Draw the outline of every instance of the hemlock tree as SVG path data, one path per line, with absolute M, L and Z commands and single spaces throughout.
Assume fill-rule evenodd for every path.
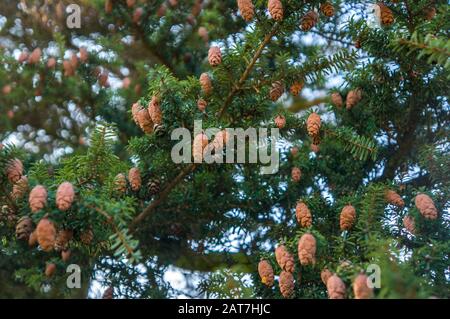
M 67 28 L 65 8 L 74 1 L 4 1 L 1 6 L 0 103 L 2 148 L 0 152 L 1 204 L 0 297 L 86 297 L 94 279 L 105 289 L 104 297 L 155 298 L 172 297 L 180 293 L 209 297 L 318 298 L 393 298 L 449 297 L 448 262 L 449 247 L 448 202 L 449 186 L 448 93 L 449 85 L 448 7 L 444 1 L 395 1 L 376 4 L 368 15 L 373 2 L 269 1 L 118 1 L 77 1 L 81 9 L 81 29 Z M 195 160 L 212 151 L 218 157 L 234 148 L 226 128 L 279 128 L 279 169 L 268 175 L 260 172 L 265 163 L 234 163 L 175 163 L 171 154 L 178 141 L 170 137 L 179 127 L 188 130 L 193 144 L 186 147 Z M 188 285 L 182 293 L 170 286 L 164 275 L 172 269 L 185 273 Z M 80 265 L 82 289 L 68 289 L 66 267 L 70 264 Z M 195 120 L 202 120 L 203 129 L 218 128 L 221 132 L 211 136 L 193 130 Z M 269 148 L 274 141 L 268 136 L 265 142 Z

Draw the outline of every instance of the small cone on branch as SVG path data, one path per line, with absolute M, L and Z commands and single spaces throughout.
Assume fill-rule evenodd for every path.
M 33 231 L 30 235 L 28 239 L 28 243 L 29 247 L 33 247 L 37 245 L 38 241 L 37 243 L 37 236 L 36 231 Z
M 355 40 L 354 44 L 355 48 L 360 49 L 362 46 L 361 41 L 359 38 Z
M 301 173 L 302 175 L 300 168 L 296 167 L 293 167 L 291 171 L 291 177 L 293 182 L 299 182 L 301 178 Z
M 131 83 L 131 81 L 129 77 L 125 77 L 122 81 L 122 88 L 124 89 L 128 89 L 130 87 Z
M 12 199 L 16 200 L 20 199 L 25 195 L 28 190 L 29 186 L 28 182 L 28 178 L 26 176 L 22 176 L 13 186 L 13 188 L 11 194 Z
M 327 281 L 327 290 L 329 298 L 330 299 L 344 299 L 345 297 L 346 288 L 344 283 L 341 278 L 334 274 Z
M 113 295 L 114 291 L 113 287 L 110 287 L 106 289 L 103 294 L 102 299 L 113 299 Z
M 143 8 L 141 7 L 139 7 L 134 10 L 132 18 L 133 23 L 138 24 L 140 24 L 142 16 L 144 12 Z
M 197 16 L 201 13 L 202 9 L 202 4 L 203 0 L 196 0 L 191 10 L 192 16 L 196 17 Z
M 212 92 L 212 83 L 210 78 L 208 74 L 206 73 L 202 73 L 199 80 L 200 82 L 201 87 L 204 93 L 208 95 L 209 94 Z
M 169 5 L 172 7 L 176 7 L 178 4 L 178 0 L 169 0 Z
M 312 215 L 309 209 L 305 203 L 301 201 L 299 201 L 296 206 L 296 217 L 298 222 L 301 227 L 310 227 L 312 224 Z
M 275 249 L 275 254 L 276 260 L 282 270 L 289 272 L 294 272 L 295 264 L 294 262 L 294 258 L 289 252 L 284 245 L 280 245 Z
M 201 112 L 205 112 L 207 106 L 207 102 L 203 99 L 200 98 L 197 102 L 197 106 L 198 108 Z
M 311 113 L 307 119 L 306 123 L 308 135 L 312 137 L 318 136 L 319 134 L 320 129 L 321 125 L 321 119 L 319 115 L 317 113 L 313 112 L 314 113 Z
M 331 101 L 334 106 L 338 108 L 342 108 L 343 104 L 343 100 L 341 94 L 337 92 L 335 92 L 331 94 Z
M 149 114 L 148 110 L 144 108 L 137 103 L 134 103 L 132 107 L 132 115 L 134 120 L 138 125 L 141 129 L 141 130 L 147 134 L 151 134 L 153 131 L 154 123 L 153 123 Z
M 137 126 L 138 124 L 139 126 L 138 112 L 143 108 L 138 104 L 140 103 L 134 103 L 131 108 L 131 112 L 132 116 L 133 119 Z
M 2 93 L 5 95 L 7 95 L 11 93 L 12 91 L 12 86 L 8 84 L 2 87 Z
M 33 213 L 37 212 L 45 207 L 47 203 L 47 191 L 44 186 L 40 185 L 36 185 L 31 191 L 29 195 L 29 205 Z
M 15 233 L 18 240 L 28 240 L 30 236 L 33 231 L 33 223 L 31 218 L 27 216 L 24 216 L 18 220 Z
M 220 48 L 217 46 L 211 46 L 208 53 L 208 58 L 209 64 L 213 67 L 215 67 L 222 63 L 222 57 Z
M 433 220 L 437 219 L 438 215 L 438 213 L 432 198 L 425 194 L 418 194 L 415 198 L 415 204 L 418 209 L 423 217 L 426 219 Z
M 106 13 L 109 14 L 112 12 L 113 8 L 113 0 L 106 0 L 105 3 L 105 8 L 104 8 Z
M 387 190 L 385 194 L 385 198 L 387 202 L 391 204 L 400 208 L 404 207 L 404 203 L 405 204 L 403 200 L 399 194 L 392 190 Z
M 6 167 L 6 175 L 9 181 L 13 184 L 19 181 L 23 174 L 23 166 L 22 162 L 18 159 L 13 159 L 8 162 L 8 163 Z
M 135 167 L 134 167 L 130 169 L 128 175 L 128 179 L 130 183 L 131 188 L 133 191 L 137 191 L 141 188 L 141 184 L 142 182 L 139 169 Z
M 154 96 L 153 96 L 148 106 L 148 112 L 152 121 L 155 125 L 161 125 L 162 123 L 162 113 L 160 105 L 160 101 L 158 97 Z
M 89 58 L 89 54 L 86 48 L 84 47 L 82 47 L 79 49 L 80 61 L 84 63 L 87 62 L 88 58 Z
M 73 202 L 75 196 L 75 192 L 72 184 L 68 182 L 63 182 L 58 188 L 56 194 L 56 205 L 60 211 L 67 211 L 71 206 Z
M 45 274 L 47 278 L 48 278 L 52 277 L 56 270 L 56 265 L 54 263 L 50 263 L 46 265 Z
M 22 51 L 18 58 L 18 62 L 21 63 L 22 63 L 28 60 L 28 57 L 29 55 L 27 51 Z
M 43 250 L 47 252 L 51 251 L 54 247 L 56 238 L 56 229 L 54 223 L 47 218 L 45 217 L 40 220 L 36 228 L 37 241 L 42 249 Z
M 94 237 L 94 233 L 93 233 L 92 229 L 89 228 L 80 233 L 79 238 L 80 236 L 80 241 L 85 245 L 90 245 Z
M 273 286 L 274 282 L 274 272 L 272 267 L 270 263 L 266 260 L 261 260 L 258 265 L 258 272 L 260 276 L 261 280 L 261 282 L 265 285 L 269 287 Z
M 252 20 L 254 15 L 254 6 L 252 2 L 252 0 L 237 0 L 239 11 L 244 20 L 247 21 L 247 22 Z
M 120 193 L 124 193 L 126 192 L 127 184 L 126 177 L 124 174 L 120 173 L 118 174 L 117 174 L 114 180 L 115 190 Z
M 298 96 L 301 91 L 304 85 L 304 83 L 302 82 L 296 82 L 292 84 L 290 88 L 290 91 L 293 96 Z
M 63 251 L 67 249 L 69 241 L 72 239 L 73 235 L 73 231 L 68 229 L 64 229 L 57 232 L 55 240 L 54 249 L 57 251 Z
M 310 145 L 311 152 L 312 150 L 314 153 L 318 153 L 320 150 L 320 146 L 316 144 L 314 144 L 314 143 Z
M 77 70 L 78 64 L 78 56 L 77 58 L 76 54 L 72 54 L 70 60 L 71 65 L 75 71 L 76 68 Z
M 333 275 L 327 268 L 324 268 L 321 272 L 320 277 L 321 275 L 321 279 L 325 286 L 327 286 L 327 282 L 329 278 Z
M 224 130 L 220 131 L 216 134 L 212 143 L 213 148 L 217 151 L 219 151 L 223 149 L 224 147 L 228 142 L 229 137 L 227 132 L 224 128 Z
M 299 151 L 298 147 L 295 146 L 291 148 L 290 151 L 291 155 L 294 157 L 296 157 L 297 156 Z
M 340 215 L 340 228 L 342 231 L 351 229 L 356 219 L 356 212 L 355 208 L 351 205 L 347 205 L 343 207 L 343 208 Z
M 284 86 L 282 82 L 280 81 L 275 81 L 272 85 L 270 91 L 270 96 L 271 100 L 275 102 L 276 101 L 279 99 L 284 92 Z
M 335 12 L 334 8 L 332 4 L 328 2 L 327 2 L 320 4 L 320 11 L 327 17 L 332 17 L 335 13 Z
M 126 0 L 127 5 L 130 9 L 131 8 L 135 5 L 136 1 L 137 0 Z
M 75 73 L 75 69 L 72 64 L 71 61 L 67 60 L 64 60 L 63 62 L 64 76 L 69 77 L 74 75 Z
M 71 254 L 71 250 L 67 249 L 62 251 L 61 252 L 61 259 L 64 261 L 62 262 L 67 262 L 70 258 Z
M 278 115 L 274 120 L 276 126 L 280 129 L 284 128 L 286 124 L 286 118 L 282 115 Z
M 289 298 L 292 294 L 294 290 L 295 285 L 294 284 L 294 278 L 292 274 L 292 273 L 286 271 L 282 271 L 279 276 L 279 285 L 280 291 L 284 298 Z
M 384 4 L 380 2 L 379 1 L 376 5 L 378 6 L 379 10 L 379 17 L 380 21 L 383 26 L 387 26 L 391 25 L 394 21 L 394 17 L 393 13 L 389 7 L 388 7 Z
M 311 30 L 317 23 L 319 18 L 319 15 L 314 11 L 309 11 L 302 17 L 301 22 L 301 29 L 306 32 L 307 31 Z
M 157 12 L 157 16 L 161 18 L 161 17 L 165 16 L 167 9 L 167 7 L 165 3 L 162 3 L 158 9 Z
M 158 194 L 160 191 L 160 185 L 161 183 L 159 179 L 155 177 L 150 179 L 147 184 L 147 191 L 150 196 Z
M 28 59 L 28 63 L 31 64 L 35 64 L 39 63 L 40 59 L 42 55 L 42 52 L 40 48 L 37 48 L 33 50 Z
M 414 217 L 410 215 L 406 215 L 403 219 L 403 224 L 406 230 L 409 232 L 414 235 L 416 231 L 415 226 L 415 224 Z
M 354 280 L 353 284 L 353 288 L 355 299 L 369 299 L 373 297 L 373 288 L 370 288 L 367 283 L 368 277 L 364 274 L 359 274 Z
M 103 72 L 101 72 L 98 78 L 99 85 L 102 87 L 109 87 L 109 81 L 108 83 L 109 75 L 107 70 L 103 70 Z
M 423 12 L 425 19 L 430 21 L 431 20 L 436 16 L 436 8 L 434 6 L 430 6 L 425 8 L 424 8 Z
M 316 258 L 315 258 L 317 246 L 316 245 L 316 240 L 313 235 L 309 233 L 304 233 L 306 234 L 302 235 L 298 242 L 298 255 L 301 265 L 305 266 L 308 265 L 314 265 L 316 261 Z
M 203 27 L 199 27 L 198 32 L 197 32 L 199 36 L 204 42 L 208 42 L 209 40 L 208 30 L 205 27 L 201 26 Z
M 203 159 L 203 155 L 205 147 L 208 145 L 208 140 L 207 136 L 203 133 L 200 133 L 194 138 L 192 151 L 195 164 L 196 163 L 201 163 Z
M 357 89 L 349 91 L 346 98 L 346 107 L 349 111 L 351 109 L 361 100 L 362 96 L 362 90 L 358 88 Z
M 269 0 L 268 3 L 268 9 L 271 16 L 275 21 L 279 21 L 283 20 L 283 8 L 282 4 L 280 0 Z

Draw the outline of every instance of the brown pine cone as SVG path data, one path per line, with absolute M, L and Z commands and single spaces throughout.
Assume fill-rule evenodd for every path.
M 291 85 L 290 90 L 290 91 L 293 96 L 298 96 L 301 91 L 304 85 L 304 83 L 302 82 L 295 82 Z
M 415 222 L 414 217 L 410 215 L 406 215 L 403 219 L 403 224 L 406 230 L 410 232 L 410 233 L 414 235 L 416 231 L 415 226 Z
M 28 243 L 29 247 L 33 247 L 37 245 L 38 241 L 37 243 L 37 235 L 36 231 L 33 231 L 30 235 L 28 239 Z
M 200 133 L 194 138 L 192 151 L 195 164 L 196 163 L 201 163 L 203 159 L 203 155 L 205 147 L 208 145 L 208 140 L 207 136 L 203 133 Z
M 306 233 L 299 239 L 298 244 L 298 255 L 301 265 L 305 266 L 308 265 L 314 265 L 316 261 L 315 257 L 316 253 L 316 241 L 313 235 L 309 233 Z
M 28 59 L 28 63 L 31 64 L 35 64 L 39 63 L 39 61 L 42 55 L 42 50 L 39 48 L 35 48 L 30 55 Z
M 212 82 L 208 74 L 206 73 L 202 73 L 199 80 L 200 82 L 201 87 L 204 93 L 208 95 L 209 94 L 212 92 Z
M 327 281 L 327 290 L 329 297 L 329 299 L 343 299 L 345 298 L 346 288 L 344 282 L 335 274 L 334 273 Z
M 292 294 L 294 290 L 295 285 L 294 284 L 294 277 L 293 277 L 292 273 L 286 271 L 282 271 L 279 276 L 279 283 L 280 291 L 284 298 L 289 298 Z
M 40 185 L 36 185 L 31 191 L 29 195 L 29 203 L 31 210 L 33 213 L 37 212 L 45 207 L 47 203 L 47 191 L 44 186 Z
M 424 8 L 423 12 L 425 19 L 430 21 L 431 20 L 436 16 L 436 8 L 434 6 L 430 6 L 425 8 Z
M 335 13 L 335 12 L 334 8 L 332 4 L 328 2 L 327 2 L 320 4 L 320 11 L 327 17 L 332 17 Z
M 71 61 L 67 60 L 64 60 L 63 62 L 64 76 L 67 77 L 73 76 L 75 73 L 75 69 L 72 64 Z
M 379 8 L 379 18 L 383 26 L 387 26 L 391 25 L 394 21 L 394 17 L 393 13 L 389 7 L 388 7 L 384 4 L 380 2 L 378 2 L 377 5 Z
M 433 220 L 437 219 L 438 215 L 438 213 L 432 198 L 425 194 L 418 194 L 415 198 L 415 204 L 418 209 L 424 218 L 427 219 Z
M 329 278 L 333 275 L 327 268 L 324 268 L 321 272 L 320 277 L 321 275 L 321 279 L 325 286 L 327 286 L 327 282 Z
M 130 169 L 128 175 L 128 179 L 130 183 L 131 189 L 134 191 L 138 191 L 141 187 L 142 182 L 139 169 L 135 167 L 134 167 Z
M 294 260 L 294 258 L 289 252 L 284 245 L 280 245 L 276 248 L 275 253 L 275 255 L 277 263 L 278 263 L 282 270 L 289 272 L 294 272 L 295 265 Z
M 55 58 L 52 57 L 48 59 L 47 63 L 47 67 L 50 68 L 50 69 L 55 67 L 57 62 Z
M 314 112 L 310 114 L 306 122 L 307 130 L 309 136 L 314 137 L 319 135 L 319 133 L 321 125 L 321 119 L 319 115 L 316 113 Z
M 26 176 L 22 176 L 13 186 L 13 188 L 11 194 L 12 199 L 17 200 L 22 198 L 27 192 L 29 187 L 28 183 L 28 179 Z
M 290 151 L 291 155 L 294 157 L 296 157 L 297 156 L 299 151 L 298 147 L 295 146 L 291 148 Z
M 131 108 L 131 112 L 132 116 L 133 119 L 137 126 L 138 124 L 139 126 L 139 122 L 138 115 L 139 112 L 142 108 L 143 107 L 139 105 L 139 103 L 134 103 Z
M 18 159 L 13 159 L 8 162 L 8 163 L 6 167 L 6 174 L 9 181 L 13 184 L 19 181 L 23 174 L 23 166 L 22 162 Z
M 36 228 L 36 232 L 37 240 L 39 244 L 42 249 L 43 250 L 47 252 L 51 251 L 54 247 L 56 238 L 56 229 L 54 223 L 48 219 L 49 218 L 43 217 L 39 222 Z
M 72 252 L 68 249 L 66 250 L 61 251 L 61 259 L 64 261 L 62 262 L 66 262 L 70 259 L 71 253 Z
M 269 287 L 273 286 L 274 282 L 274 272 L 272 267 L 270 263 L 266 260 L 261 260 L 258 265 L 258 272 L 260 276 L 261 280 L 261 282 L 265 285 Z
M 150 116 L 151 120 L 155 125 L 159 125 L 162 124 L 162 111 L 161 111 L 159 98 L 155 96 L 153 96 L 148 106 L 148 112 Z
M 143 132 L 147 134 L 151 134 L 153 131 L 154 124 L 151 118 L 147 109 L 139 107 L 136 114 L 136 119 L 139 125 Z
M 126 177 L 124 174 L 120 173 L 116 175 L 114 182 L 115 186 L 115 190 L 120 193 L 125 193 L 126 191 L 127 184 Z
M 157 16 L 160 18 L 164 16 L 165 16 L 167 9 L 167 7 L 165 3 L 162 3 L 158 9 L 157 12 Z
M 104 70 L 99 76 L 98 79 L 99 85 L 104 88 L 109 87 L 109 85 L 108 78 L 109 80 L 109 75 L 108 71 Z
M 45 274 L 47 278 L 48 278 L 52 277 L 56 270 L 56 265 L 54 263 L 50 263 L 46 265 Z
M 301 226 L 302 227 L 310 227 L 312 224 L 312 215 L 309 209 L 305 203 L 300 201 L 299 201 L 296 206 L 296 217 L 298 222 Z
M 105 3 L 105 11 L 108 15 L 109 14 L 112 12 L 113 8 L 113 0 L 106 0 Z
M 204 42 L 208 42 L 209 40 L 208 30 L 206 28 L 202 26 L 203 27 L 199 27 L 198 32 L 197 32 L 199 36 Z
M 272 84 L 270 92 L 270 96 L 271 100 L 275 102 L 276 101 L 279 99 L 284 92 L 284 86 L 282 82 L 280 81 L 276 81 L 273 83 Z
M 368 284 L 367 283 L 368 277 L 364 274 L 359 274 L 355 279 L 353 283 L 353 288 L 355 299 L 369 299 L 373 297 L 373 288 L 369 288 Z
M 351 229 L 356 219 L 356 212 L 355 208 L 351 205 L 347 205 L 343 207 L 343 208 L 340 215 L 340 227 L 342 231 Z
M 89 58 L 89 54 L 86 48 L 85 47 L 81 47 L 79 50 L 80 61 L 84 63 L 87 62 L 88 58 Z
M 362 97 L 362 90 L 358 88 L 357 89 L 349 91 L 347 95 L 346 102 L 346 108 L 349 110 L 353 108 L 361 99 Z
M 301 178 L 301 173 L 302 175 L 300 168 L 296 167 L 293 167 L 291 171 L 291 177 L 294 183 L 295 182 L 299 182 Z
M 362 46 L 361 41 L 360 39 L 356 39 L 354 43 L 355 48 L 360 49 Z
M 314 144 L 314 143 L 310 145 L 311 152 L 312 150 L 314 153 L 318 153 L 320 150 L 320 146 L 316 144 Z
M 94 238 L 94 234 L 92 230 L 92 229 L 87 228 L 89 229 L 87 229 L 80 233 L 79 237 L 81 242 L 85 245 L 90 245 L 90 244 Z
M 110 287 L 106 289 L 103 294 L 102 299 L 113 299 L 114 288 L 112 287 Z
M 222 61 L 222 57 L 220 48 L 217 46 L 211 46 L 208 53 L 208 60 L 211 66 L 214 67 L 218 66 Z
M 281 21 L 283 18 L 283 8 L 282 4 L 280 0 L 269 0 L 268 2 L 268 6 L 269 12 L 272 18 L 276 21 Z
M 212 143 L 213 147 L 216 151 L 216 152 L 222 150 L 223 148 L 228 142 L 229 137 L 227 132 L 224 128 L 222 131 L 220 131 L 216 134 Z
M 28 60 L 29 55 L 27 51 L 22 51 L 18 58 L 18 62 L 21 63 L 22 63 Z
M 301 29 L 306 32 L 307 31 L 311 30 L 317 23 L 319 19 L 319 15 L 314 11 L 308 11 L 305 16 L 302 17 L 301 22 Z
M 134 10 L 132 18 L 133 23 L 134 23 L 139 25 L 141 21 L 142 16 L 144 12 L 144 9 L 141 7 L 139 7 Z
M 55 240 L 54 249 L 57 251 L 63 251 L 67 249 L 69 241 L 72 239 L 73 235 L 73 231 L 68 229 L 64 229 L 57 232 Z
M 335 92 L 331 94 L 331 101 L 334 106 L 338 108 L 341 108 L 343 105 L 343 101 L 342 97 L 339 92 Z
M 24 216 L 19 219 L 16 226 L 16 231 L 15 233 L 18 240 L 28 240 L 30 236 L 33 231 L 33 223 L 31 218 L 27 216 Z
M 286 124 L 286 118 L 282 115 L 278 115 L 274 120 L 276 126 L 280 129 L 284 128 Z
M 396 191 L 391 190 L 387 190 L 385 194 L 385 198 L 387 202 L 393 205 L 401 208 L 404 207 L 404 202 L 400 195 L 395 192 Z
M 253 19 L 254 13 L 254 6 L 252 2 L 252 0 L 237 0 L 238 7 L 241 15 L 245 21 L 250 21 Z
M 67 182 L 63 182 L 58 188 L 56 194 L 56 205 L 60 211 L 67 211 L 71 206 L 73 202 L 75 196 L 75 192 L 73 187 L 71 183 Z
M 198 109 L 202 112 L 205 112 L 207 106 L 207 102 L 203 99 L 200 98 L 197 102 Z

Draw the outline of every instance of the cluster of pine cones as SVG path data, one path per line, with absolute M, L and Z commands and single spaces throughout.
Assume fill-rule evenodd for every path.
M 122 194 L 126 193 L 128 184 L 132 192 L 137 192 L 141 189 L 143 181 L 139 168 L 133 166 L 128 172 L 128 178 L 122 173 L 117 174 L 114 180 L 114 189 L 117 193 Z M 160 182 L 159 178 L 155 177 L 150 177 L 147 179 L 146 190 L 147 196 L 152 196 L 158 194 L 160 191 Z M 146 179 L 144 177 L 144 184 Z

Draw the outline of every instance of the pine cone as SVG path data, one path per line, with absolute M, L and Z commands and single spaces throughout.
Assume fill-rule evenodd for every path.
M 45 274 L 47 278 L 48 278 L 52 277 L 56 270 L 56 265 L 54 263 L 50 263 L 46 265 Z
M 80 61 L 84 63 L 87 62 L 88 58 L 89 58 L 89 54 L 86 48 L 85 47 L 81 47 L 79 50 Z
M 122 84 L 122 88 L 124 89 L 128 89 L 131 84 L 131 79 L 129 77 L 125 77 L 124 79 L 123 77 Z M 134 120 L 134 115 L 133 118 Z
M 149 195 L 152 196 L 158 194 L 160 191 L 160 180 L 157 178 L 152 178 L 148 181 L 147 186 L 147 190 Z
M 134 103 L 131 108 L 131 112 L 132 116 L 133 119 L 136 124 L 136 125 L 140 125 L 139 119 L 138 118 L 138 114 L 139 112 L 142 108 L 143 107 L 138 104 L 140 103 Z
M 306 233 L 299 239 L 298 244 L 298 255 L 301 265 L 314 265 L 316 261 L 315 257 L 316 251 L 316 240 L 313 235 L 309 233 Z
M 105 12 L 108 14 L 112 12 L 113 8 L 113 0 L 106 0 L 105 3 Z
M 301 29 L 306 32 L 307 31 L 311 30 L 317 23 L 319 18 L 319 15 L 314 11 L 310 11 L 306 13 L 306 15 L 302 17 L 301 22 Z
M 433 201 L 428 195 L 424 194 L 418 194 L 415 198 L 415 204 L 418 209 L 424 218 L 427 219 L 433 220 L 437 219 L 438 215 L 438 214 L 437 210 Z
M 207 102 L 203 99 L 200 98 L 197 102 L 198 109 L 202 112 L 205 112 L 207 106 Z
M 18 219 L 15 213 L 11 208 L 6 205 L 4 205 L 1 207 L 0 214 L 0 222 L 4 222 L 6 225 L 11 227 L 17 223 L 17 219 Z
M 126 178 L 124 174 L 120 173 L 116 175 L 114 182 L 115 186 L 115 190 L 120 193 L 124 193 L 126 192 L 127 184 Z
M 320 146 L 315 144 L 311 144 L 310 147 L 311 151 L 315 152 L 313 153 L 318 153 L 320 150 Z
M 349 110 L 353 108 L 361 99 L 362 97 L 362 93 L 361 89 L 357 88 L 357 89 L 349 91 L 347 95 L 346 102 L 346 108 Z
M 63 61 L 64 75 L 65 77 L 69 77 L 74 75 L 75 73 L 75 69 L 72 64 L 71 61 L 67 60 L 65 60 Z
M 343 208 L 340 215 L 340 226 L 341 230 L 350 230 L 352 227 L 356 219 L 356 213 L 355 208 L 351 205 L 347 205 L 343 207 Z
M 218 66 L 222 61 L 222 57 L 220 48 L 217 46 L 211 46 L 208 53 L 208 60 L 211 66 L 214 67 Z
M 47 63 L 47 67 L 51 69 L 51 68 L 55 67 L 57 62 L 55 58 L 52 57 L 48 59 Z
M 62 251 L 67 250 L 69 241 L 72 239 L 73 235 L 73 231 L 68 229 L 64 229 L 57 232 L 55 240 L 54 249 L 57 251 Z
M 37 243 L 37 234 L 35 229 L 30 235 L 28 239 L 28 243 L 29 247 L 33 247 L 37 245 L 38 241 Z
M 431 20 L 436 16 L 436 8 L 433 6 L 429 6 L 424 8 L 423 12 L 425 19 L 430 21 Z
M 335 13 L 335 12 L 334 8 L 332 4 L 328 2 L 327 2 L 320 4 L 320 11 L 327 17 L 332 17 Z
M 33 223 L 31 218 L 27 216 L 23 216 L 25 217 L 20 218 L 16 226 L 16 232 L 15 232 L 17 240 L 28 240 L 30 236 L 33 231 Z
M 282 115 L 278 115 L 274 120 L 276 126 L 280 129 L 284 128 L 286 124 L 286 118 Z
M 27 192 L 29 187 L 28 183 L 28 179 L 26 176 L 22 176 L 13 186 L 13 188 L 11 194 L 12 199 L 17 200 L 22 198 Z
M 403 219 L 403 224 L 406 230 L 410 232 L 410 233 L 414 235 L 416 231 L 415 226 L 415 222 L 414 217 L 410 215 L 406 215 Z
M 60 211 L 67 211 L 71 206 L 73 202 L 75 196 L 75 192 L 73 187 L 71 183 L 67 182 L 63 182 L 58 188 L 56 194 L 56 205 Z
M 80 233 L 79 237 L 81 242 L 85 245 L 90 245 L 94 237 L 94 233 L 93 233 L 92 229 L 87 229 Z
M 276 21 L 281 21 L 283 18 L 283 8 L 282 4 L 280 0 L 269 0 L 268 2 L 268 6 L 269 12 L 272 18 Z
M 280 245 L 276 248 L 275 253 L 275 255 L 277 263 L 278 263 L 282 270 L 289 272 L 294 272 L 295 265 L 294 261 L 294 257 L 290 254 L 284 245 Z
M 193 144 L 193 149 L 192 151 L 195 164 L 196 163 L 201 163 L 203 159 L 204 151 L 205 148 L 208 144 L 208 140 L 207 136 L 203 133 L 199 133 L 194 139 Z
M 316 113 L 314 112 L 310 114 L 306 122 L 307 129 L 309 136 L 314 137 L 319 135 L 319 133 L 321 125 L 321 119 L 319 115 Z
M 369 288 L 367 284 L 368 277 L 364 274 L 359 274 L 355 279 L 353 283 L 353 288 L 355 299 L 369 299 L 373 297 L 373 288 Z
M 217 152 L 223 149 L 223 148 L 228 142 L 229 137 L 227 132 L 224 128 L 224 130 L 220 131 L 216 134 L 212 143 L 212 145 L 216 152 Z
M 301 172 L 300 168 L 296 167 L 293 167 L 291 171 L 291 177 L 294 183 L 295 182 L 299 182 L 301 178 Z
M 304 85 L 304 83 L 302 82 L 296 82 L 292 84 L 290 88 L 290 91 L 293 96 L 298 96 L 301 91 Z
M 155 135 L 159 137 L 163 136 L 166 132 L 165 126 L 161 124 L 155 124 L 154 127 L 154 131 Z
M 158 98 L 155 96 L 153 96 L 148 106 L 148 112 L 150 116 L 152 122 L 156 125 L 161 125 L 162 123 L 162 111 L 161 111 L 159 98 Z
M 6 167 L 6 174 L 9 181 L 13 184 L 19 181 L 23 174 L 23 166 L 22 162 L 18 159 L 13 159 L 8 162 L 8 163 Z
M 274 282 L 274 272 L 272 267 L 270 263 L 266 260 L 261 260 L 258 265 L 258 272 L 260 276 L 261 280 L 261 282 L 265 285 L 269 287 L 273 286 Z
M 329 278 L 333 275 L 327 268 L 324 268 L 321 272 L 320 277 L 321 275 L 321 279 L 325 286 L 327 286 L 327 282 Z
M 31 64 L 35 64 L 39 63 L 39 61 L 42 55 L 42 52 L 40 48 L 35 48 L 30 55 L 28 59 L 28 63 Z
M 164 3 L 162 3 L 158 9 L 157 12 L 157 16 L 161 18 L 161 17 L 165 16 L 167 8 L 166 4 Z
M 312 215 L 309 209 L 305 203 L 301 201 L 297 203 L 296 208 L 296 217 L 298 222 L 301 226 L 302 227 L 310 227 L 312 224 Z
M 206 73 L 202 73 L 199 80 L 200 82 L 200 84 L 204 93 L 208 95 L 209 94 L 212 92 L 212 83 L 210 78 L 208 74 Z
M 291 155 L 294 157 L 296 157 L 297 156 L 299 151 L 298 147 L 295 147 L 295 146 L 291 148 L 290 151 Z
M 106 289 L 103 294 L 102 299 L 113 299 L 114 288 L 112 287 L 110 287 Z
M 33 213 L 37 212 L 45 207 L 47 203 L 47 191 L 44 186 L 40 185 L 36 185 L 31 191 L 29 195 L 29 203 L 31 210 Z
M 270 91 L 270 96 L 271 100 L 275 102 L 276 101 L 279 99 L 284 92 L 284 86 L 282 82 L 280 81 L 275 81 L 272 85 Z
M 56 229 L 54 223 L 48 219 L 49 218 L 43 217 L 39 222 L 36 228 L 36 232 L 37 240 L 39 244 L 42 249 L 43 250 L 47 252 L 51 251 L 54 247 L 56 238 Z
M 148 110 L 143 108 L 141 108 L 137 111 L 136 116 L 136 118 L 138 122 L 141 129 L 147 134 L 151 134 L 153 131 L 154 124 L 151 119 Z
M 327 281 L 327 289 L 329 297 L 329 299 L 343 299 L 345 298 L 346 288 L 344 282 L 335 274 L 334 273 Z
M 389 8 L 384 4 L 380 2 L 376 4 L 379 8 L 379 18 L 383 26 L 387 26 L 391 25 L 394 21 L 394 17 L 393 13 L 390 8 Z
M 128 179 L 130 183 L 131 189 L 134 191 L 138 191 L 141 187 L 141 178 L 139 169 L 135 167 L 134 167 L 130 169 L 128 175 Z
M 391 190 L 387 190 L 385 194 L 385 198 L 387 202 L 393 205 L 401 208 L 404 207 L 404 202 L 400 195 L 395 192 L 396 191 Z
M 141 7 L 139 7 L 134 10 L 132 18 L 133 23 L 134 23 L 139 25 L 141 21 L 142 16 L 144 12 L 144 9 Z
M 254 13 L 254 6 L 252 2 L 252 0 L 237 0 L 238 7 L 241 15 L 243 17 L 245 21 L 249 21 L 253 19 Z
M 70 258 L 71 254 L 71 250 L 68 249 L 66 250 L 61 251 L 61 258 L 63 262 L 67 262 Z
M 18 58 L 18 62 L 21 63 L 22 63 L 28 60 L 28 57 L 29 55 L 27 51 L 22 51 Z
M 339 92 L 335 92 L 331 94 L 331 101 L 334 106 L 338 108 L 341 108 L 343 105 L 343 101 L 342 97 Z
M 292 294 L 294 290 L 295 285 L 294 284 L 294 277 L 293 277 L 292 273 L 286 271 L 282 271 L 279 276 L 279 283 L 280 291 L 284 298 L 289 298 Z
M 200 26 L 197 32 L 199 36 L 204 42 L 208 42 L 209 40 L 208 30 L 204 27 L 202 26 L 201 28 Z

